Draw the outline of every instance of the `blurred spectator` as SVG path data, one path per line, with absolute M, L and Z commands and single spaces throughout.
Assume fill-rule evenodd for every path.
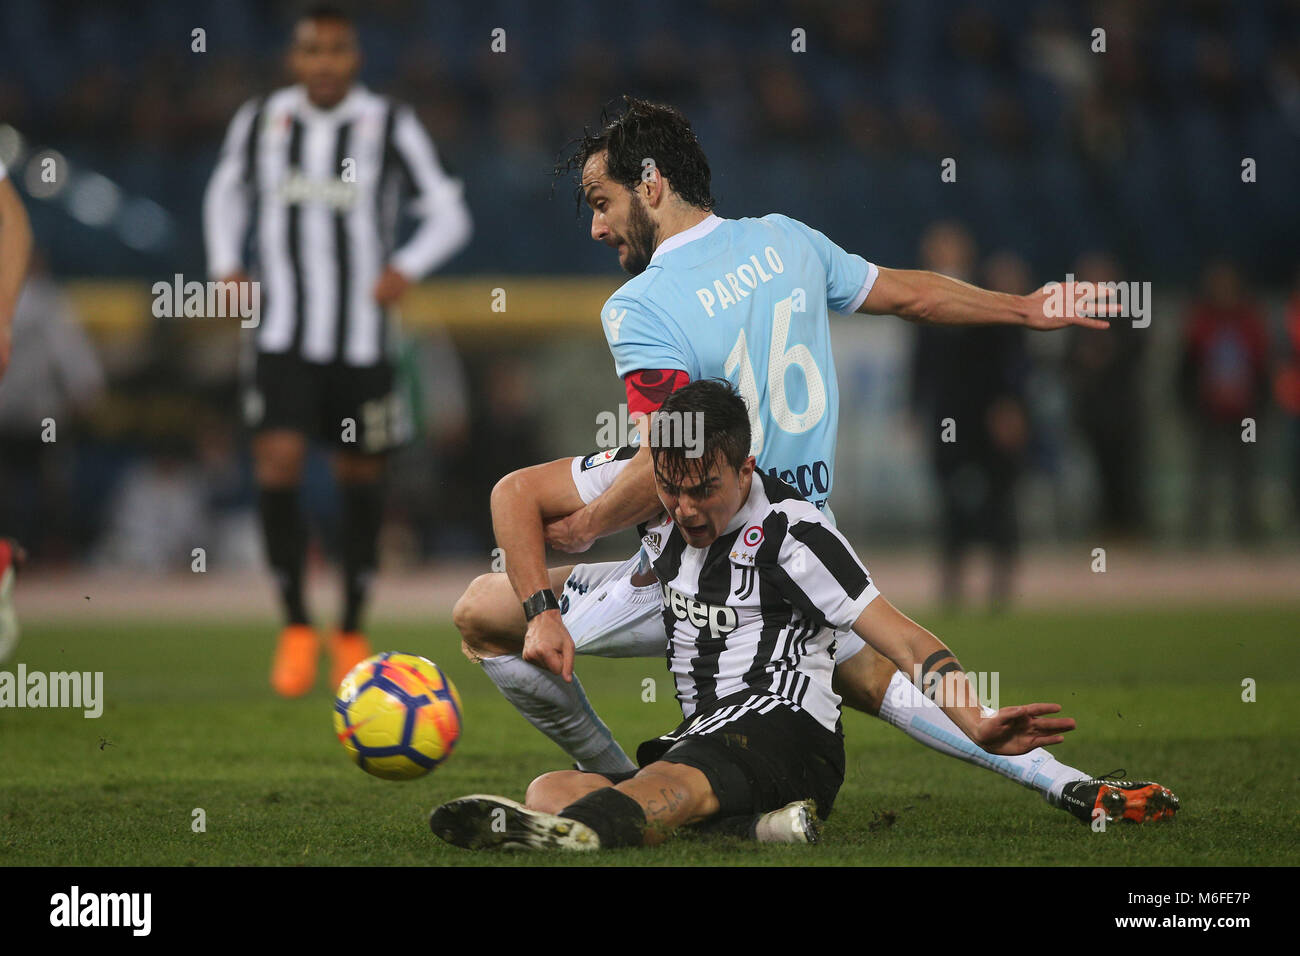
M 196 415 L 195 429 L 197 462 L 201 470 L 204 522 L 208 532 L 204 544 L 208 567 L 260 568 L 262 559 L 260 532 L 257 519 L 255 489 L 250 463 L 242 452 L 241 436 L 235 423 L 217 407 L 206 407 Z
M 784 143 L 804 147 L 814 144 L 830 131 L 817 114 L 816 105 L 807 83 L 800 74 L 780 58 L 773 58 L 755 69 L 752 78 L 756 107 L 755 145 L 768 146 Z
M 974 542 L 988 542 L 994 554 L 990 601 L 994 608 L 1004 607 L 1009 599 L 1018 543 L 1015 488 L 1029 432 L 1023 397 L 1027 366 L 1022 330 L 1014 328 L 922 328 L 918 330 L 912 370 L 913 402 L 926 432 L 932 435 L 932 462 L 941 500 L 941 599 L 950 606 L 961 602 L 964 560 Z M 927 231 L 921 243 L 921 267 L 969 282 L 975 257 L 975 242 L 961 225 L 940 222 Z M 992 281 L 1007 280 L 1005 268 Z
M 1030 4 L 911 4 L 873 0 L 803 0 L 785 5 L 790 26 L 748 14 L 746 3 L 659 0 L 653 20 L 608 33 L 599 29 L 581 2 L 539 6 L 486 0 L 458 12 L 425 0 L 353 5 L 368 55 L 365 80 L 414 105 L 442 152 L 460 169 L 482 170 L 519 149 L 552 151 L 599 115 L 599 106 L 626 91 L 669 99 L 691 114 L 712 155 L 759 147 L 814 151 L 829 197 L 861 190 L 863 172 L 898 178 L 897 160 L 1008 151 L 1025 160 L 1015 171 L 1028 196 L 1061 195 L 1063 180 L 1101 221 L 1122 221 L 1140 195 L 1145 229 L 1132 235 L 1125 265 L 1156 278 L 1193 270 L 1215 236 L 1179 225 L 1221 220 L 1221 192 L 1198 185 L 1216 179 L 1225 161 L 1205 145 L 1236 143 L 1263 168 L 1283 168 L 1300 120 L 1300 9 L 1293 3 L 1178 5 L 1106 0 L 1083 4 L 1044 0 Z M 0 4 L 0 114 L 36 148 L 48 146 L 187 222 L 198 218 L 197 187 L 236 105 L 280 75 L 279 41 L 293 5 L 227 0 L 201 54 L 154 38 L 176 37 L 174 6 L 155 1 L 97 13 L 94 33 L 55 29 L 40 3 Z M 98 274 L 147 274 L 198 271 L 201 247 L 184 232 L 144 253 L 124 251 L 109 228 L 86 228 L 49 230 L 55 259 Z M 482 189 L 483 222 L 511 222 L 521 249 L 543 250 L 559 242 L 567 252 L 538 260 L 587 269 L 583 234 L 557 233 L 543 215 L 518 215 L 519 185 L 528 183 L 533 160 L 505 168 L 520 180 L 505 190 Z M 1300 191 L 1277 189 L 1242 255 L 1275 280 L 1290 267 L 1281 251 L 1296 242 Z M 932 211 L 924 202 L 898 203 L 872 247 L 880 261 L 903 261 Z M 1006 166 L 963 160 L 961 178 L 976 197 L 997 189 Z M 456 268 L 481 273 L 501 269 L 496 243 L 473 243 Z M 988 223 L 991 244 L 1007 242 L 990 202 L 962 213 Z M 482 38 L 481 24 L 508 26 L 508 47 L 495 53 Z M 758 194 L 779 192 L 788 169 L 776 162 Z M 1067 256 L 1097 241 L 1081 230 L 1066 230 Z M 807 55 L 790 50 L 794 25 L 806 30 Z M 1105 52 L 1093 52 L 1095 29 L 1105 30 Z M 864 172 L 852 152 L 881 161 Z
M 204 562 L 211 542 L 205 476 L 192 459 L 192 452 L 180 443 L 169 443 L 129 468 L 115 492 L 108 510 L 109 524 L 99 546 L 95 562 L 113 571 L 128 570 L 164 574 L 192 568 L 193 548 L 205 547 Z
M 454 461 L 471 450 L 468 385 L 464 365 L 452 339 L 443 326 L 433 326 L 428 336 L 405 346 L 398 363 L 399 376 L 409 389 L 417 439 L 393 456 L 382 551 L 405 563 L 430 557 L 439 552 L 467 552 L 482 545 L 466 532 L 460 517 L 448 508 L 449 498 L 463 498 L 466 494 L 452 490 Z
M 1257 445 L 1243 441 L 1244 420 L 1251 417 L 1257 425 L 1268 391 L 1268 332 L 1261 309 L 1248 296 L 1236 265 L 1224 259 L 1211 263 L 1205 273 L 1202 296 L 1191 305 L 1184 327 L 1184 348 L 1180 370 L 1180 395 L 1194 422 L 1196 432 L 1192 474 L 1192 489 L 1187 520 L 1190 538 L 1200 541 L 1205 535 L 1215 479 L 1227 475 L 1232 485 L 1233 532 L 1240 541 L 1252 540 L 1259 533 L 1255 497 Z
M 537 408 L 534 377 L 527 361 L 520 358 L 498 354 L 491 356 L 477 379 L 474 399 L 471 404 L 469 440 L 447 464 L 448 482 L 441 497 L 442 524 L 470 537 L 482 555 L 488 555 L 494 541 L 489 504 L 490 491 L 501 476 L 543 459 L 543 446 L 539 437 L 543 429 L 541 411 Z
M 0 527 L 23 542 L 31 555 L 37 558 L 66 558 L 73 534 L 69 524 L 75 509 L 70 490 L 72 464 L 66 451 L 73 447 L 76 419 L 100 396 L 105 384 L 101 365 L 67 298 L 49 275 L 40 253 L 33 255 L 32 269 L 18 303 L 13 326 L 13 361 L 0 384 Z
M 1073 328 L 1068 331 L 1068 348 L 1064 371 L 1070 390 L 1073 419 L 1090 453 L 1099 484 L 1100 504 L 1097 517 L 1100 528 L 1107 536 L 1140 534 L 1146 523 L 1145 412 L 1141 396 L 1140 379 L 1150 330 L 1134 328 L 1130 319 L 1115 320 L 1108 331 L 1102 332 Z M 1114 259 L 1105 252 L 1086 255 L 1073 267 L 1076 280 L 1096 283 L 1120 281 L 1120 269 Z
M 1289 484 L 1293 495 L 1295 518 L 1300 523 L 1300 273 L 1299 273 L 1285 312 L 1285 343 L 1282 360 L 1274 382 L 1274 393 L 1277 404 L 1290 419 L 1290 444 L 1291 472 Z

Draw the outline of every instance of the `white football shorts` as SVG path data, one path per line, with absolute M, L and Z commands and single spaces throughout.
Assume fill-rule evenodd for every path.
M 642 566 L 640 552 L 624 561 L 576 565 L 566 580 L 559 600 L 564 623 L 574 641 L 577 653 L 608 657 L 664 657 L 667 646 L 660 587 L 657 582 L 638 587 L 632 584 L 632 577 Z

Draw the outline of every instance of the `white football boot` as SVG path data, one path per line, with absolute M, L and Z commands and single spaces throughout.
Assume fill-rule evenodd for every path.
M 822 826 L 816 814 L 816 804 L 811 798 L 793 802 L 780 809 L 760 815 L 754 823 L 754 836 L 759 843 L 811 844 L 818 842 Z

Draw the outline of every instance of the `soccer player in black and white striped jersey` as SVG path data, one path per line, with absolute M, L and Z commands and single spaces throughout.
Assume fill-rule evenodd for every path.
M 218 281 L 247 282 L 245 246 L 251 226 L 260 290 L 260 314 L 252 338 L 243 412 L 254 433 L 253 448 L 268 557 L 279 583 L 286 620 L 272 669 L 272 685 L 284 696 L 302 696 L 314 685 L 320 643 L 306 612 L 302 582 L 307 530 L 299 509 L 299 486 L 309 439 L 330 441 L 343 502 L 341 543 L 345 596 L 341 623 L 330 643 L 335 683 L 370 651 L 359 622 L 374 567 L 381 514 L 381 482 L 386 454 L 410 438 L 410 415 L 394 383 L 392 309 L 411 283 L 443 264 L 468 242 L 472 224 L 458 183 L 442 170 L 433 144 L 411 110 L 356 83 L 361 58 L 354 24 L 340 9 L 322 5 L 311 8 L 296 23 L 288 62 L 297 83 L 246 103 L 234 117 L 204 201 L 209 274 Z M 394 249 L 400 201 L 405 193 L 418 224 L 407 242 Z
M 431 817 L 433 831 L 453 844 L 474 848 L 512 844 L 536 848 L 591 849 L 659 843 L 675 828 L 713 819 L 754 820 L 811 800 L 823 817 L 829 813 L 845 773 L 839 697 L 832 687 L 835 641 L 850 630 L 928 688 L 932 698 L 970 739 L 991 754 L 1016 754 L 1057 743 L 1076 725 L 1072 719 L 1052 717 L 1061 707 L 1046 703 L 982 710 L 953 653 L 935 636 L 891 606 L 878 591 L 851 547 L 820 510 L 783 481 L 755 470 L 747 405 L 728 383 L 703 379 L 672 394 L 657 415 L 702 415 L 703 440 L 699 455 L 679 446 L 652 446 L 656 488 L 665 512 L 639 528 L 659 584 L 671 671 L 685 720 L 672 732 L 640 746 L 636 773 L 553 772 L 532 781 L 524 804 L 480 794 L 437 807 Z M 530 485 L 516 484 L 518 510 L 507 515 L 508 503 L 494 500 L 494 517 L 527 525 L 523 533 L 541 541 L 543 517 L 581 506 L 575 464 L 564 460 L 541 466 Z M 632 458 L 613 456 L 594 471 L 606 488 Z M 538 612 L 560 617 L 555 606 Z

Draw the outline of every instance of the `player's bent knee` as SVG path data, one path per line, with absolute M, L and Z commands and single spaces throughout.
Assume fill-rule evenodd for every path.
M 602 775 L 575 770 L 548 772 L 537 777 L 530 783 L 526 793 L 525 805 L 531 809 L 555 814 L 590 792 L 609 787 L 612 783 Z
M 629 781 L 618 787 L 631 796 L 651 794 L 658 799 L 664 813 L 664 822 L 676 826 L 693 824 L 719 813 L 720 804 L 705 773 L 693 766 L 665 761 L 656 761 L 643 768 Z M 648 820 L 653 817 L 648 811 Z
M 524 802 L 528 808 L 545 812 L 554 812 L 555 795 L 559 788 L 563 786 L 563 779 L 575 771 L 553 771 L 541 775 L 532 780 L 527 787 Z
M 490 592 L 500 575 L 484 574 L 474 579 L 457 601 L 453 608 L 453 622 L 462 637 L 463 645 L 475 650 L 496 650 L 490 645 L 491 629 L 488 610 L 491 605 Z
M 462 636 L 464 644 L 472 646 L 477 633 L 475 627 L 476 622 L 475 591 L 479 578 L 475 578 L 457 600 L 453 608 L 452 616 L 454 625 Z

